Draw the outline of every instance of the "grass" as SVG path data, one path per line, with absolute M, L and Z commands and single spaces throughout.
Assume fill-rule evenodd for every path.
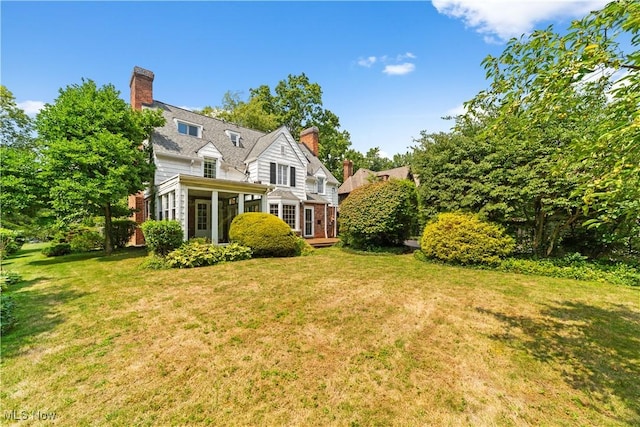
M 54 413 L 60 425 L 448 425 L 499 426 L 550 425 L 640 425 L 640 288 L 449 267 L 416 261 L 411 255 L 363 255 L 332 248 L 317 250 L 313 256 L 282 259 L 259 259 L 188 270 L 140 271 L 145 252 L 136 249 L 105 257 L 95 253 L 45 259 L 34 245 L 29 245 L 4 267 L 19 272 L 27 280 L 14 287 L 19 325 L 2 340 L 2 411 Z

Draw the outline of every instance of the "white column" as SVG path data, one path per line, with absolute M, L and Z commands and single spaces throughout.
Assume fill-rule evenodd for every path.
M 218 235 L 218 191 L 212 191 L 211 202 L 211 237 L 212 243 L 217 245 L 219 236 Z
M 186 194 L 188 190 L 182 187 L 182 185 L 178 183 L 176 187 L 176 191 L 175 195 L 176 199 L 176 210 L 177 218 L 183 228 L 183 240 L 188 240 L 188 203 L 185 202 L 188 198 Z M 187 204 L 187 206 L 184 205 Z
M 266 193 L 261 195 L 261 212 L 265 212 L 268 213 L 269 211 L 268 204 L 267 195 Z
M 238 214 L 244 213 L 244 200 L 245 194 L 243 193 L 239 193 L 238 196 Z

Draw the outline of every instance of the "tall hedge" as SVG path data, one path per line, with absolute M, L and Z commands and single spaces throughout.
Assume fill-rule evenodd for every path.
M 421 240 L 421 250 L 427 257 L 455 264 L 496 264 L 501 258 L 510 254 L 514 248 L 514 239 L 504 233 L 500 227 L 494 224 L 483 221 L 475 214 L 457 212 L 453 213 L 440 213 L 434 221 L 426 225 Z
M 387 181 L 374 182 L 358 188 L 352 192 L 341 204 L 339 222 L 341 239 L 344 245 L 363 249 L 374 246 L 399 246 L 409 237 L 416 221 L 417 215 L 417 200 L 415 184 L 411 181 L 391 179 Z
M 229 234 L 230 240 L 244 246 L 251 248 L 254 257 L 284 257 L 295 256 L 298 248 L 296 236 L 291 229 L 283 220 L 274 215 L 268 213 L 252 212 L 237 215 L 232 222 L 230 227 Z

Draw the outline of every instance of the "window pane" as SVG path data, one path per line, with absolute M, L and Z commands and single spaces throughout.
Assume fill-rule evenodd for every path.
M 288 166 L 284 165 L 278 165 L 278 169 L 277 184 L 285 186 L 288 185 Z
M 178 125 L 178 132 L 182 134 L 187 134 L 187 125 L 179 122 Z
M 209 159 L 204 161 L 204 177 L 209 178 L 216 178 L 216 160 L 214 159 Z
M 293 229 L 295 228 L 296 205 L 283 205 L 283 215 L 282 219 Z
M 270 204 L 269 207 L 269 212 L 273 215 L 278 216 L 279 212 L 278 205 L 276 204 Z
M 198 128 L 194 126 L 189 126 L 189 135 L 198 137 Z

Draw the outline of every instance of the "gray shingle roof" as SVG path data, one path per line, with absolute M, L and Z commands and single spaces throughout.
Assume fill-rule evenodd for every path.
M 244 161 L 259 140 L 264 139 L 265 133 L 242 127 L 235 124 L 189 111 L 184 109 L 156 101 L 155 100 L 151 108 L 160 108 L 166 120 L 165 126 L 156 129 L 152 138 L 153 145 L 156 152 L 195 157 L 197 151 L 210 142 L 220 151 L 225 161 L 235 167 L 244 170 Z M 174 119 L 197 125 L 202 126 L 202 139 L 178 133 Z M 240 146 L 235 146 L 225 132 L 227 130 L 240 133 Z
M 333 175 L 316 156 L 314 156 L 307 146 L 299 142 L 298 145 L 309 162 L 307 167 L 307 171 L 308 175 L 314 176 L 320 168 L 323 170 L 327 178 L 327 183 L 338 184 L 340 183 Z
M 194 157 L 199 150 L 210 142 L 220 151 L 225 162 L 240 170 L 244 170 L 245 161 L 255 159 L 266 149 L 270 146 L 280 133 L 289 131 L 283 126 L 268 134 L 263 132 L 243 127 L 215 118 L 195 113 L 191 111 L 154 100 L 150 108 L 158 108 L 163 112 L 166 122 L 164 126 L 156 129 L 152 137 L 152 141 L 155 152 Z M 304 144 L 298 143 L 298 145 L 308 160 L 308 173 L 314 175 L 321 168 L 327 177 L 327 182 L 337 184 L 338 181 L 322 163 Z M 175 120 L 182 121 L 202 127 L 202 139 L 178 133 Z M 240 134 L 240 146 L 235 146 L 224 131 L 232 131 Z
M 379 177 L 389 176 L 389 178 L 402 179 L 411 179 L 411 174 L 409 166 L 405 166 L 392 169 L 376 172 L 363 168 L 359 169 L 340 186 L 338 190 L 338 194 L 348 194 L 357 188 L 362 186 L 370 182 L 370 176 Z

